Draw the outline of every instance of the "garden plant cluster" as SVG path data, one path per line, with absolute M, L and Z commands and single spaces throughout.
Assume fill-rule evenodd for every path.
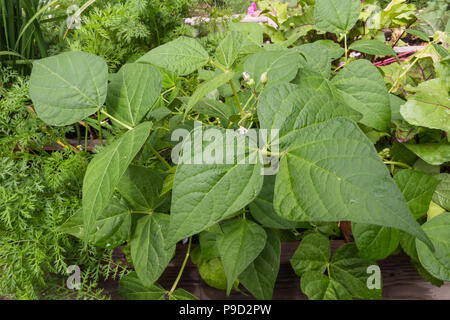
M 379 260 L 405 253 L 422 278 L 439 287 L 450 280 L 450 54 L 448 49 L 450 26 L 447 1 L 306 0 L 210 1 L 184 0 L 42 0 L 0 1 L 0 191 L 0 298 L 27 299 L 108 299 L 100 284 L 107 279 L 118 280 L 118 294 L 125 299 L 198 300 L 179 284 L 189 258 L 195 264 L 205 284 L 226 292 L 248 292 L 257 299 L 272 299 L 279 270 L 282 242 L 299 242 L 290 262 L 304 294 L 311 300 L 382 299 L 382 280 L 371 283 L 371 270 L 377 270 Z M 187 254 L 171 288 L 157 283 L 179 249 Z M 82 271 L 78 291 L 66 287 L 68 266 L 77 266 Z M 195 26 L 185 25 L 182 19 L 196 15 L 211 17 Z M 268 23 L 239 22 L 246 15 L 268 19 Z M 346 239 L 333 255 L 329 241 Z

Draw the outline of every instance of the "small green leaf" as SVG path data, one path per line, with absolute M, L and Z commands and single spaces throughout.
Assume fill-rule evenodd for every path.
M 216 58 L 219 63 L 227 69 L 230 69 L 240 53 L 240 50 L 243 44 L 244 39 L 244 35 L 242 33 L 235 31 L 229 31 L 225 37 L 219 44 L 216 50 Z
M 149 63 L 159 67 L 161 67 L 180 75 L 186 75 L 191 73 L 205 65 L 209 60 L 209 55 L 197 40 L 195 39 L 182 36 L 172 41 L 160 46 L 156 47 L 140 58 L 137 62 L 142 63 Z
M 291 259 L 291 265 L 297 275 L 301 277 L 308 271 L 315 271 L 322 273 L 326 270 L 331 255 L 331 251 L 329 239 L 324 235 L 317 233 L 313 233 L 304 237 Z
M 450 162 L 450 144 L 448 141 L 444 141 L 440 143 L 436 143 L 414 144 L 410 143 L 404 144 L 407 148 L 429 164 L 437 166 L 441 165 L 446 162 Z
M 230 31 L 234 31 L 239 32 L 244 35 L 243 43 L 240 50 L 242 54 L 251 54 L 262 50 L 263 40 L 263 30 L 262 26 L 258 23 L 248 23 L 230 22 L 229 27 Z
M 431 176 L 416 170 L 408 170 L 400 170 L 395 176 L 394 179 L 402 192 L 415 219 L 418 219 L 426 215 L 435 189 L 439 182 L 438 180 Z
M 324 46 L 328 49 L 328 53 L 332 60 L 336 60 L 343 56 L 345 52 L 344 48 L 343 48 L 337 43 L 332 40 L 319 40 L 315 42 Z
M 274 231 L 270 230 L 266 230 L 267 236 L 267 241 L 263 250 L 257 258 L 239 275 L 239 279 L 245 288 L 249 290 L 256 299 L 261 300 L 268 300 L 272 299 L 275 284 L 280 266 L 281 245 L 280 240 Z
M 416 239 L 417 253 L 422 266 L 433 276 L 438 279 L 445 281 L 450 281 L 450 212 L 441 214 L 426 222 L 422 227 L 425 232 L 431 240 L 436 250 L 433 252 L 423 243 L 419 240 Z
M 316 0 L 314 12 L 314 20 L 316 27 L 323 31 L 325 31 L 337 34 L 341 34 L 346 33 L 351 30 L 356 23 L 359 17 L 361 9 L 361 4 L 360 0 Z
M 169 296 L 169 300 L 199 300 L 197 297 L 185 290 L 181 288 L 178 289 L 177 289 Z
M 435 176 L 439 181 L 439 183 L 432 198 L 434 202 L 448 211 L 450 211 L 450 174 L 446 173 L 442 173 Z
M 166 268 L 170 261 L 173 257 L 175 252 L 175 245 L 166 249 L 169 224 L 169 215 L 157 213 L 154 213 L 139 219 L 137 223 L 136 228 L 131 238 L 130 244 L 131 248 L 131 255 L 136 272 L 143 285 L 150 286 L 156 282 Z
M 158 284 L 153 284 L 150 286 L 144 286 L 140 280 L 135 271 L 123 276 L 119 283 L 119 295 L 124 298 L 128 300 L 165 300 L 166 290 Z
M 351 50 L 357 51 L 368 54 L 372 55 L 385 56 L 395 56 L 396 54 L 394 50 L 389 46 L 385 43 L 378 40 L 359 40 L 352 43 L 349 48 Z
M 352 232 L 355 239 L 355 242 L 358 248 L 360 257 L 365 259 L 376 260 L 382 260 L 386 258 L 396 250 L 399 245 L 400 235 L 400 231 L 396 229 L 366 224 L 356 223 L 352 225 Z
M 423 32 L 418 30 L 406 29 L 405 31 L 410 34 L 417 37 L 422 40 L 428 42 L 430 41 L 430 39 L 427 34 Z
M 301 278 L 301 288 L 304 294 L 311 300 L 351 300 L 352 296 L 342 284 L 327 276 L 319 272 L 315 271 L 310 271 L 303 274 Z
M 90 233 L 93 229 L 98 216 L 102 213 L 113 194 L 115 188 L 119 183 L 122 176 L 149 136 L 152 122 L 146 122 L 141 124 L 132 130 L 130 130 L 106 147 L 92 159 L 86 171 L 83 184 L 83 197 L 82 201 L 83 207 L 83 219 L 86 230 Z
M 300 62 L 302 71 L 306 70 L 320 73 L 324 78 L 328 79 L 330 75 L 331 71 L 331 57 L 327 48 L 323 45 L 317 42 L 302 45 L 294 48 L 294 50 L 300 53 Z
M 145 65 L 134 63 L 124 65 L 110 83 L 108 87 L 107 104 L 109 113 L 117 119 L 133 127 L 140 123 L 145 116 L 154 106 L 160 94 L 161 86 L 161 75 L 157 69 L 149 65 Z
M 238 220 L 234 220 L 228 223 L 223 227 L 224 231 L 224 235 L 218 240 L 218 248 L 224 268 L 227 280 L 227 294 L 229 294 L 235 281 L 238 277 L 258 256 L 265 247 L 267 236 L 265 230 L 254 222 L 247 220 L 240 219 Z
M 46 123 L 50 125 L 62 126 L 72 124 L 85 118 L 96 112 L 104 103 L 107 95 L 108 69 L 105 61 L 101 58 L 89 53 L 75 52 L 68 52 L 39 60 L 35 60 L 33 64 L 33 70 L 30 79 L 30 95 L 36 110 L 37 116 Z
M 123 175 L 117 187 L 119 192 L 126 200 L 134 210 L 145 211 L 152 211 L 161 205 L 166 199 L 166 197 L 161 197 L 160 194 L 162 189 L 163 177 L 153 169 L 131 165 Z
M 201 262 L 198 266 L 198 270 L 201 277 L 205 282 L 209 286 L 221 290 L 227 290 L 227 280 L 222 262 L 219 258 L 215 258 L 205 262 Z M 237 279 L 233 285 L 233 289 L 237 289 L 239 283 Z

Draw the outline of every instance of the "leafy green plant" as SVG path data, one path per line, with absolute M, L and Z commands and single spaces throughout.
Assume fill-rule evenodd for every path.
M 239 28 L 233 22 L 212 56 L 194 38 L 182 37 L 151 50 L 133 63 L 125 64 L 117 73 L 109 75 L 104 59 L 85 52 L 69 52 L 34 62 L 30 83 L 31 97 L 38 116 L 48 124 L 61 126 L 82 120 L 94 113 L 100 113 L 121 131 L 90 162 L 83 181 L 82 209 L 70 218 L 61 228 L 91 244 L 113 247 L 126 243 L 129 260 L 135 270 L 120 282 L 120 293 L 128 299 L 195 299 L 192 295 L 177 287 L 195 238 L 200 242 L 191 254 L 206 282 L 229 293 L 241 283 L 257 298 L 271 299 L 280 260 L 280 237 L 281 231 L 303 239 L 291 263 L 301 279 L 302 290 L 312 299 L 381 298 L 381 288 L 368 286 L 369 271 L 377 266 L 374 260 L 386 258 L 401 246 L 431 282 L 448 281 L 448 212 L 427 218 L 428 208 L 433 197 L 445 204 L 447 187 L 429 174 L 420 172 L 431 168 L 419 163 L 415 171 L 384 137 L 395 131 L 393 106 L 398 106 L 406 121 L 414 122 L 409 109 L 431 108 L 440 114 L 439 119 L 427 119 L 419 124 L 432 127 L 436 131 L 424 133 L 429 136 L 442 136 L 450 121 L 449 115 L 439 104 L 449 102 L 445 97 L 430 105 L 429 92 L 419 87 L 408 103 L 390 93 L 379 70 L 367 59 L 350 56 L 348 35 L 359 21 L 361 1 L 316 0 L 313 21 L 317 29 L 343 39 L 344 48 L 321 41 L 295 46 L 263 45 L 263 28 L 255 23 Z M 179 241 L 188 241 L 187 253 L 178 277 L 170 289 L 161 287 L 157 281 L 169 263 Z M 329 239 L 337 222 L 350 221 L 355 227 L 355 244 L 345 244 L 330 258 Z M 369 57 L 393 53 L 385 43 L 369 39 L 351 44 Z M 422 146 L 433 158 L 443 154 L 442 163 L 446 163 L 448 140 L 437 146 Z M 251 144 L 253 130 L 271 132 L 260 144 Z M 188 95 L 183 89 L 191 80 L 193 74 L 203 81 Z M 446 79 L 432 79 L 433 94 L 443 95 L 445 90 L 434 90 Z M 416 163 L 417 156 L 408 151 L 412 146 L 398 145 Z M 446 70 L 445 58 L 438 56 L 442 70 Z M 183 139 L 182 144 L 174 143 L 173 135 Z M 179 136 L 177 129 L 184 129 L 188 134 Z M 342 64 L 337 67 L 332 64 L 342 57 Z M 265 175 L 266 170 L 277 175 Z

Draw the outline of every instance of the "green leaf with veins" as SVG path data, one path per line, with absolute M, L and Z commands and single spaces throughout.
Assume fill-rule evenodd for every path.
M 360 257 L 362 258 L 374 260 L 381 260 L 386 258 L 398 248 L 400 237 L 400 231 L 392 228 L 379 226 L 360 223 L 354 223 L 352 226 L 352 231 L 356 244 L 358 248 Z
M 439 143 L 432 143 L 416 144 L 408 143 L 404 144 L 407 148 L 429 164 L 438 166 L 450 161 L 450 143 L 446 140 Z
M 326 272 L 331 253 L 330 243 L 328 237 L 318 233 L 312 233 L 304 237 L 290 261 L 292 267 L 297 275 L 301 277 L 307 272 L 314 271 L 321 273 Z
M 349 49 L 372 55 L 385 56 L 395 56 L 396 54 L 394 50 L 389 46 L 385 43 L 378 40 L 359 40 L 354 42 L 350 45 Z
M 448 211 L 450 211 L 450 174 L 446 173 L 442 173 L 435 176 L 433 176 L 439 180 L 439 184 L 437 186 L 434 194 L 432 200 L 440 206 L 447 210 Z
M 147 286 L 143 285 L 135 272 L 132 272 L 122 277 L 119 283 L 119 295 L 124 298 L 128 300 L 165 300 L 166 290 L 158 284 L 152 284 L 151 286 Z
M 241 51 L 242 46 L 244 41 L 244 36 L 242 33 L 235 31 L 231 31 L 226 34 L 224 39 L 220 42 L 216 50 L 216 60 L 223 66 L 227 69 L 230 69 L 238 57 Z
M 227 294 L 229 294 L 235 281 L 238 277 L 258 256 L 264 248 L 266 243 L 267 235 L 264 229 L 256 223 L 246 219 L 235 219 L 223 225 L 224 234 L 218 241 L 218 247 L 227 280 Z
M 361 9 L 361 2 L 358 0 L 316 0 L 314 12 L 314 23 L 318 29 L 336 34 L 344 34 L 351 30 L 356 23 L 359 17 Z

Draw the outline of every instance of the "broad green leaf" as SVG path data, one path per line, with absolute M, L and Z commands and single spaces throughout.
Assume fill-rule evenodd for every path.
M 135 271 L 123 276 L 119 283 L 119 295 L 124 298 L 128 300 L 165 300 L 166 290 L 158 284 L 153 284 L 150 286 L 144 286 L 140 280 Z
M 30 95 L 36 110 L 37 116 L 46 123 L 50 125 L 62 126 L 72 124 L 85 118 L 96 112 L 104 104 L 107 93 L 108 69 L 105 61 L 101 58 L 92 54 L 83 52 L 67 52 L 58 55 L 33 61 L 33 70 L 30 79 Z
M 151 65 L 133 63 L 129 64 L 125 64 L 109 84 L 108 88 L 107 103 L 108 112 L 117 119 L 133 127 L 139 124 L 145 116 L 154 106 L 160 94 L 161 88 L 161 76 L 158 70 Z
M 163 177 L 153 169 L 132 165 L 127 170 L 123 175 L 117 187 L 119 192 L 134 210 L 151 212 L 163 203 L 166 199 L 166 197 L 161 197 L 160 195 L 163 183 Z
M 149 136 L 152 123 L 146 122 L 127 132 L 105 148 L 93 158 L 86 171 L 83 184 L 83 196 L 82 200 L 83 210 L 83 219 L 86 230 L 90 232 L 93 230 L 95 222 L 105 208 L 113 194 L 115 188 L 119 183 L 122 176 L 125 172 L 133 159 L 139 151 Z
M 350 45 L 349 49 L 372 55 L 385 56 L 395 56 L 396 54 L 394 50 L 389 46 L 385 43 L 378 40 L 359 40 L 354 42 Z
M 233 220 L 226 225 L 223 236 L 218 241 L 218 247 L 227 280 L 227 294 L 229 294 L 235 281 L 238 277 L 258 256 L 264 248 L 266 243 L 267 235 L 264 229 L 257 224 L 251 221 L 243 219 Z
M 169 300 L 199 300 L 197 297 L 185 290 L 181 288 L 178 289 L 177 289 L 169 296 Z
M 257 152 L 244 150 L 241 154 L 234 151 L 240 140 L 246 137 L 235 133 L 227 135 L 224 129 L 208 127 L 203 126 L 194 130 L 184 142 L 182 149 L 190 148 L 192 152 L 184 152 L 176 171 L 172 195 L 170 234 L 170 244 L 174 244 L 180 240 L 200 232 L 237 212 L 255 199 L 262 187 L 263 181 L 263 175 L 261 175 L 262 166 Z M 223 154 L 227 159 L 222 157 L 216 158 L 211 154 L 212 150 L 217 150 L 219 155 L 221 150 L 224 150 Z M 195 143 L 196 139 L 200 139 L 203 135 L 203 144 Z M 215 138 L 207 138 L 208 135 L 215 136 Z
M 227 83 L 233 78 L 235 72 L 224 72 L 226 73 L 221 73 L 213 78 L 200 84 L 191 96 L 187 103 L 186 109 L 188 113 L 191 109 L 196 104 L 209 93 L 214 90 Z
M 414 125 L 443 130 L 444 131 L 450 131 L 450 103 L 448 89 L 445 85 L 445 81 L 438 79 L 435 79 L 420 83 L 416 90 L 416 94 L 408 96 L 408 100 L 401 108 L 401 113 L 406 121 Z
M 337 43 L 331 40 L 319 40 L 314 43 L 317 43 L 324 46 L 328 49 L 328 53 L 332 60 L 336 60 L 343 56 L 345 52 L 344 48 L 343 48 Z
M 201 256 L 204 261 L 207 261 L 220 257 L 220 256 L 217 245 L 217 239 L 219 235 L 218 233 L 212 232 L 204 231 L 199 234 L 199 240 L 201 252 Z
M 415 219 L 418 219 L 424 216 L 427 212 L 436 187 L 438 185 L 439 181 L 433 177 L 422 172 L 408 169 L 399 171 L 395 176 L 394 179 L 402 192 Z
M 301 277 L 308 271 L 315 271 L 322 273 L 326 270 L 331 254 L 330 243 L 328 237 L 318 233 L 313 233 L 304 237 L 291 259 L 291 265 L 297 275 Z
M 411 143 L 404 144 L 407 148 L 413 152 L 418 156 L 429 164 L 438 166 L 450 161 L 450 142 L 444 141 L 440 143 L 413 144 Z
M 351 30 L 356 23 L 359 17 L 361 9 L 361 4 L 360 0 L 316 0 L 314 15 L 314 20 L 316 27 L 323 31 L 325 31 L 337 34 L 341 34 L 346 33 Z
M 209 60 L 209 55 L 199 42 L 195 39 L 182 36 L 172 41 L 160 46 L 156 47 L 140 58 L 137 62 L 142 63 L 149 63 L 168 70 L 180 75 L 187 75 L 204 66 Z
M 446 209 L 448 211 L 450 211 L 450 174 L 446 173 L 442 173 L 435 176 L 439 181 L 439 183 L 437 186 L 434 194 L 432 200 L 442 207 Z
M 244 39 L 244 35 L 242 33 L 235 31 L 230 31 L 225 37 L 219 44 L 216 50 L 216 58 L 219 63 L 227 69 L 230 69 L 236 60 L 240 53 L 240 50 L 243 44 Z
M 230 22 L 229 27 L 230 31 L 236 31 L 242 33 L 244 36 L 243 42 L 241 48 L 241 54 L 251 54 L 262 50 L 263 40 L 263 30 L 262 26 L 258 23 L 248 23 Z
M 382 77 L 376 67 L 367 60 L 360 59 L 352 62 L 347 66 L 332 79 L 332 83 L 336 88 L 338 92 L 346 103 L 355 110 L 361 113 L 363 117 L 360 122 L 379 131 L 387 132 L 390 125 L 391 117 L 391 112 L 389 95 Z
M 405 200 L 373 146 L 354 122 L 344 118 L 337 118 L 304 127 L 298 130 L 295 140 L 291 141 L 289 147 L 284 151 L 285 155 L 281 159 L 275 187 L 274 206 L 276 211 L 285 219 L 297 221 L 348 221 L 372 224 L 400 229 L 412 234 L 430 244 L 428 240 L 418 224 L 412 216 Z
M 97 246 L 105 248 L 114 248 L 119 246 L 125 242 L 129 237 L 131 226 L 131 218 L 130 209 L 120 201 L 113 197 L 102 213 L 98 218 L 95 224 L 95 227 L 89 236 L 89 239 Z M 67 233 L 84 240 L 83 211 L 80 209 L 62 225 L 56 231 Z
M 303 293 L 311 300 L 351 300 L 352 296 L 342 284 L 330 277 L 319 272 L 315 271 L 310 271 L 305 273 L 301 278 L 301 288 Z
M 448 212 L 437 216 L 425 223 L 422 227 L 434 245 L 436 251 L 432 252 L 424 243 L 416 239 L 417 250 L 419 259 L 422 265 L 430 274 L 438 279 L 445 281 L 450 281 L 450 213 Z
M 264 176 L 264 182 L 263 187 L 258 195 L 254 201 L 249 204 L 250 211 L 252 216 L 257 222 L 266 227 L 276 229 L 290 229 L 304 227 L 308 226 L 302 223 L 286 220 L 280 217 L 275 211 L 273 207 L 273 197 L 275 181 L 275 176 L 273 175 L 271 176 Z
M 352 224 L 352 231 L 356 244 L 358 248 L 360 257 L 373 260 L 382 260 L 386 258 L 396 250 L 399 245 L 400 235 L 400 230 L 373 225 L 358 223 Z
M 222 262 L 219 258 L 215 258 L 205 262 L 201 262 L 198 266 L 198 270 L 201 277 L 205 282 L 209 286 L 221 290 L 227 290 L 227 280 Z M 237 279 L 233 285 L 233 289 L 238 288 L 239 283 Z
M 391 111 L 391 120 L 394 121 L 399 120 L 403 120 L 403 118 L 400 112 L 400 109 L 402 105 L 406 103 L 406 101 L 399 97 L 395 95 L 391 94 L 389 94 L 390 103 Z
M 266 230 L 267 236 L 266 244 L 263 250 L 260 254 L 239 276 L 240 281 L 246 289 L 250 291 L 255 298 L 259 300 L 271 300 L 273 295 L 274 288 L 280 266 L 281 245 L 280 240 L 274 231 Z
M 131 254 L 134 266 L 137 274 L 142 283 L 147 286 L 153 285 L 158 279 L 166 268 L 175 253 L 175 247 L 174 245 L 166 249 L 168 235 L 169 221 L 169 215 L 157 213 L 154 213 L 139 219 L 137 223 L 136 228 L 131 238 L 130 244 L 131 248 Z
M 360 258 L 358 254 L 358 249 L 354 243 L 349 243 L 339 248 L 333 256 L 330 267 L 330 276 L 341 283 L 353 297 L 364 299 L 381 299 L 381 278 L 380 281 L 380 289 L 369 289 L 368 284 L 368 278 L 372 275 L 368 272 L 368 268 L 372 266 L 377 266 L 375 262 L 370 260 Z
M 250 72 L 251 78 L 254 79 L 257 88 L 261 88 L 260 78 L 263 73 L 267 71 L 268 79 L 266 86 L 289 82 L 294 79 L 298 71 L 300 64 L 299 53 L 292 50 L 285 50 L 283 51 L 266 51 L 258 52 L 248 57 L 244 64 L 244 72 Z
M 323 45 L 317 42 L 302 45 L 294 48 L 294 50 L 300 53 L 300 65 L 301 71 L 306 70 L 320 73 L 324 78 L 328 79 L 330 75 L 331 69 L 331 57 L 327 48 Z

